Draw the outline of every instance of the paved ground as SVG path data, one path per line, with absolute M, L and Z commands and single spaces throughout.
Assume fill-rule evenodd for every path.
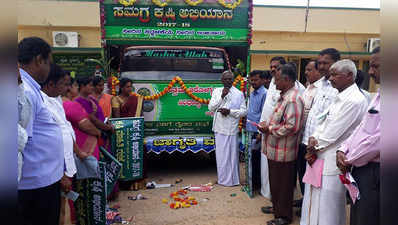
M 203 155 L 186 155 L 184 156 L 171 154 L 152 157 L 149 161 L 148 180 L 160 183 L 170 183 L 174 184 L 176 179 L 183 179 L 183 182 L 173 187 L 169 188 L 154 189 L 138 191 L 125 191 L 121 192 L 118 201 L 109 203 L 111 206 L 117 203 L 120 204 L 120 211 L 123 219 L 134 218 L 131 224 L 140 225 L 250 225 L 265 225 L 268 220 L 272 219 L 272 216 L 263 214 L 260 210 L 261 206 L 271 205 L 269 201 L 263 197 L 257 194 L 254 198 L 249 198 L 247 194 L 241 191 L 241 186 L 231 187 L 224 187 L 216 185 L 211 192 L 190 192 L 189 195 L 193 196 L 199 200 L 199 204 L 190 208 L 185 208 L 174 210 L 169 208 L 168 205 L 161 202 L 162 197 L 169 199 L 169 193 L 177 190 L 186 185 L 198 185 L 216 181 L 217 179 L 215 163 L 214 158 Z M 135 196 L 140 193 L 149 199 L 143 200 L 129 201 L 127 196 Z M 299 224 L 299 218 L 295 217 L 292 224 Z M 231 194 L 237 194 L 233 198 Z M 210 199 L 207 201 L 203 199 Z

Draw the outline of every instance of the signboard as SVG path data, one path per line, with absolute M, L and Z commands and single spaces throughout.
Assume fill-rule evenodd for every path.
M 143 105 L 143 109 L 145 121 L 145 135 L 158 134 L 182 134 L 207 133 L 211 132 L 212 120 L 213 119 L 212 114 L 208 109 L 208 105 L 196 101 L 189 97 L 184 91 L 184 89 L 178 86 L 174 86 L 170 91 L 160 98 L 152 101 L 144 101 Z M 186 84 L 186 87 L 191 90 L 194 95 L 200 98 L 210 99 L 214 88 L 223 86 L 221 84 Z M 161 92 L 168 84 L 135 83 L 133 86 L 136 92 L 143 95 L 152 95 Z
M 79 193 L 79 197 L 74 203 L 76 211 L 77 225 L 106 225 L 106 187 L 105 176 L 106 172 L 105 163 L 99 162 L 100 179 L 94 178 L 91 179 L 75 180 L 73 190 Z
M 85 63 L 85 60 L 90 58 L 95 59 L 100 59 L 102 54 L 98 53 L 53 53 L 53 57 L 54 63 L 58 65 L 63 69 L 71 72 L 71 75 L 76 77 L 76 78 L 84 76 L 94 75 L 95 71 L 95 65 L 93 64 L 89 64 Z
M 184 122 L 180 121 L 153 121 L 145 122 L 145 136 L 153 135 L 179 134 L 201 134 L 212 133 L 212 119 L 205 121 L 188 121 Z M 195 113 L 193 110 L 192 112 L 194 115 Z
M 184 153 L 190 151 L 196 153 L 200 151 L 204 151 L 208 153 L 215 150 L 215 140 L 213 135 L 202 136 L 196 135 L 198 136 L 186 136 L 182 137 L 176 136 L 157 136 L 147 137 L 145 140 L 145 144 L 148 152 L 153 152 L 157 154 L 164 152 L 173 153 L 171 152 L 178 151 Z
M 144 118 L 140 117 L 131 117 L 129 118 L 118 118 L 110 119 L 110 122 L 114 125 L 115 129 L 115 133 L 112 135 L 111 140 L 113 155 L 115 155 L 117 160 L 122 164 L 120 175 L 120 180 L 124 180 L 124 181 L 141 179 L 143 176 L 143 148 L 144 126 Z
M 210 0 L 203 2 L 197 1 L 198 4 L 193 5 L 181 0 L 165 1 L 159 0 L 160 4 L 155 1 L 143 0 L 136 3 L 122 5 L 120 1 L 104 0 L 102 9 L 104 13 L 104 17 L 103 24 L 105 32 L 105 39 L 109 40 L 113 39 L 126 40 L 148 39 L 181 40 L 213 40 L 236 41 L 247 42 L 249 26 L 249 4 L 248 0 L 230 0 L 226 1 L 220 0 Z M 225 3 L 235 5 L 235 7 L 226 7 Z
M 120 172 L 122 167 L 122 164 L 118 161 L 106 150 L 102 147 L 100 147 L 101 155 L 101 161 L 105 163 L 106 172 L 105 175 L 107 190 L 106 189 L 107 196 L 111 193 L 113 189 L 116 182 L 120 176 Z

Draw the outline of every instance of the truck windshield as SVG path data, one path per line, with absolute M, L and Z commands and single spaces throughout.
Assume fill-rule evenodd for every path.
M 223 50 L 186 48 L 180 49 L 168 49 L 131 49 L 126 51 L 124 55 L 121 68 L 122 76 L 135 80 L 169 80 L 178 75 L 182 78 L 188 80 L 219 80 L 222 72 L 229 69 L 225 57 Z

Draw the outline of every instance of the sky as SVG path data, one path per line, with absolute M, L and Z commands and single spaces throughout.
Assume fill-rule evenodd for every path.
M 380 8 L 380 0 L 310 0 L 310 6 L 323 7 L 338 7 L 359 8 Z M 307 0 L 253 0 L 255 5 L 263 5 L 294 6 L 307 6 Z

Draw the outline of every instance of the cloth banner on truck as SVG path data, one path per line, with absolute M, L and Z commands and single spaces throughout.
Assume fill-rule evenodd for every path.
M 206 136 L 204 135 L 202 136 L 187 136 L 183 137 L 179 136 L 153 136 L 145 138 L 145 145 L 148 152 L 153 152 L 157 154 L 164 152 L 173 153 L 174 151 L 178 151 L 184 153 L 190 151 L 196 153 L 200 151 L 204 151 L 208 153 L 215 150 L 215 141 L 214 136 L 210 135 Z
M 130 117 L 128 118 L 115 118 L 109 120 L 115 128 L 115 132 L 111 138 L 112 150 L 112 154 L 116 156 L 117 161 L 119 161 L 122 165 L 120 175 L 120 179 L 125 181 L 141 179 L 143 176 L 143 148 L 144 126 L 144 118 L 140 117 Z

